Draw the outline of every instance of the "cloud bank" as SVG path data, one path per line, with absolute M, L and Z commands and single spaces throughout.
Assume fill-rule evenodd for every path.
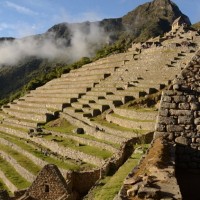
M 0 41 L 0 66 L 5 65 L 15 65 L 21 60 L 27 57 L 34 57 L 50 59 L 61 58 L 64 60 L 73 61 L 85 56 L 92 56 L 95 50 L 96 50 L 103 44 L 109 42 L 109 37 L 100 26 L 96 23 L 86 23 L 87 25 L 83 25 L 79 24 L 72 26 L 68 26 L 70 33 L 70 37 L 68 40 L 70 45 L 66 47 L 66 38 L 56 38 L 54 32 L 49 32 L 42 35 L 33 36 L 15 40 L 11 41 Z

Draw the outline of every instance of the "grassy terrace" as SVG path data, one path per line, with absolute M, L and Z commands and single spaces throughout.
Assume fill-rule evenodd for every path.
M 118 118 L 125 119 L 130 121 L 139 122 L 155 122 L 155 120 L 145 120 L 135 119 L 137 118 L 133 119 L 135 118 L 130 118 L 126 117 L 113 113 L 114 114 L 109 114 L 111 115 Z
M 92 118 L 93 121 L 99 124 L 107 127 L 110 128 L 118 130 L 123 131 L 131 132 L 135 134 L 135 133 L 142 134 L 146 133 L 147 131 L 148 130 L 137 129 L 133 129 L 119 126 L 119 125 L 113 123 L 109 123 L 109 122 L 101 118 L 101 116 L 99 116 L 95 118 Z
M 1 144 L 0 146 L 0 150 L 4 151 L 6 153 L 17 161 L 21 166 L 25 168 L 32 173 L 32 174 L 37 175 L 38 173 L 41 169 L 41 167 L 40 167 L 33 162 L 27 157 L 12 149 L 8 146 L 4 145 Z
M 30 183 L 25 180 L 9 163 L 2 158 L 0 156 L 0 168 L 8 179 L 19 189 L 23 189 L 29 187 L 30 185 Z
M 75 150 L 80 151 L 87 154 L 98 157 L 104 159 L 106 159 L 112 156 L 112 153 L 106 150 L 101 149 L 96 147 L 82 144 L 79 143 L 74 140 L 70 139 L 66 139 L 58 136 L 59 137 L 56 137 L 57 140 L 59 141 L 58 144 L 65 147 L 71 148 Z M 44 137 L 44 138 L 51 141 L 53 139 L 54 139 L 56 138 L 55 137 L 51 135 L 48 135 Z
M 113 176 L 109 176 L 100 181 L 100 182 L 94 190 L 93 193 L 93 199 L 96 200 L 100 200 L 104 199 L 109 200 L 113 200 L 116 195 L 119 191 L 122 185 L 125 178 L 138 163 L 142 156 L 142 154 L 137 154 L 133 153 L 130 157 L 118 170 Z M 148 147 L 148 145 L 142 145 L 143 150 L 146 151 Z
M 67 135 L 75 135 L 77 137 L 78 137 L 91 140 L 107 144 L 116 148 L 120 148 L 120 145 L 119 144 L 115 144 L 111 142 L 104 140 L 102 140 L 86 134 L 74 134 L 73 131 L 73 130 L 77 128 L 78 127 L 76 127 L 72 125 L 68 122 L 65 120 L 63 119 L 61 120 L 62 122 L 56 126 L 54 126 L 50 125 L 54 122 L 50 122 L 46 124 L 43 128 L 47 130 L 52 131 L 63 133 Z
M 55 164 L 56 165 L 60 168 L 62 168 L 68 170 L 74 170 L 78 171 L 84 169 L 90 169 L 95 167 L 89 164 L 79 164 L 72 160 L 62 160 L 54 158 L 53 158 L 49 156 L 44 155 L 42 152 L 37 149 L 37 147 L 32 145 L 31 142 L 23 139 L 17 138 L 19 137 L 12 136 L 8 134 L 4 133 L 0 133 L 0 137 L 5 139 L 15 144 L 20 147 L 24 150 L 45 161 L 49 163 Z
M 7 187 L 4 183 L 2 179 L 0 179 L 0 190 L 7 190 L 11 195 L 11 191 L 10 193 L 9 188 L 7 188 Z

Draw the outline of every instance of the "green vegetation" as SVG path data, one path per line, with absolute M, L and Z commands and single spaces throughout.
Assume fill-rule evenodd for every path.
M 30 186 L 30 183 L 25 180 L 9 163 L 2 158 L 0 156 L 0 170 L 3 171 L 3 172 L 8 179 L 19 189 L 24 189 Z
M 62 168 L 68 170 L 75 170 L 77 171 L 81 169 L 82 168 L 92 168 L 92 166 L 88 165 L 78 166 L 78 164 L 76 163 L 74 163 L 70 160 L 65 160 L 57 159 L 50 157 L 46 155 L 41 151 L 39 151 L 37 147 L 33 146 L 31 146 L 31 142 L 27 140 L 23 139 L 23 140 L 17 137 L 8 135 L 9 134 L 1 133 L 0 132 L 0 137 L 5 139 L 15 144 L 20 147 L 26 151 L 43 160 L 47 162 L 47 163 L 51 163 L 56 165 L 60 168 Z
M 80 61 L 75 62 L 72 64 L 67 64 L 67 65 L 62 63 L 58 64 L 59 63 L 58 61 L 54 63 L 53 61 L 49 62 L 50 61 L 43 61 L 39 60 L 38 62 L 34 62 L 38 60 L 33 60 L 29 59 L 29 70 L 33 69 L 30 71 L 24 69 L 28 67 L 23 65 L 22 64 L 21 68 L 19 66 L 15 68 L 10 67 L 7 72 L 0 72 L 0 81 L 3 85 L 2 84 L 3 91 L 0 90 L 1 97 L 0 101 L 0 105 L 3 105 L 9 102 L 13 101 L 13 100 L 25 95 L 28 91 L 36 89 L 38 87 L 43 85 L 49 81 L 55 78 L 59 78 L 63 73 L 68 73 L 71 71 L 70 70 L 79 68 L 85 64 L 87 64 L 91 62 L 91 61 L 88 57 L 84 57 L 79 60 Z M 28 74 L 23 76 L 23 74 L 21 71 L 16 70 L 20 68 L 23 72 L 23 69 Z M 14 85 L 10 84 L 10 80 L 14 80 L 12 79 L 16 80 Z M 1 81 L 1 76 L 5 76 L 4 75 L 9 77 L 4 77 L 4 82 Z M 23 77 L 17 79 L 14 77 L 18 77 L 21 76 Z M 34 69 L 37 68 L 39 69 Z M 12 88 L 7 88 L 10 87 Z M 24 61 L 27 64 L 26 62 Z
M 7 188 L 7 187 L 4 183 L 2 179 L 0 179 L 0 190 L 7 190 L 10 194 L 9 188 Z
M 75 134 L 74 135 L 73 130 L 78 127 L 76 127 L 71 124 L 66 120 L 62 119 L 57 119 L 57 120 L 49 122 L 50 123 L 45 124 L 43 128 L 50 131 L 54 131 L 60 133 L 58 132 L 63 133 L 67 135 L 71 135 L 74 136 L 91 140 L 104 143 L 112 146 L 116 148 L 120 148 L 120 146 L 119 144 L 115 144 L 111 142 L 104 140 L 102 140 L 86 134 Z
M 138 129 L 133 129 L 119 126 L 119 125 L 113 123 L 109 123 L 109 122 L 101 118 L 101 116 L 98 116 L 98 117 L 91 119 L 94 121 L 100 124 L 109 128 L 116 129 L 116 130 L 125 131 L 132 132 L 134 135 L 134 133 L 143 134 L 147 132 L 146 130 Z
M 112 153 L 106 150 L 103 150 L 97 147 L 87 145 L 78 143 L 77 141 L 70 139 L 66 139 L 62 137 L 57 136 L 56 139 L 56 140 L 60 141 L 57 143 L 61 146 L 67 147 L 84 153 L 104 159 L 106 159 L 112 156 Z M 50 140 L 50 141 L 54 139 L 55 139 L 55 137 L 51 135 L 47 135 L 49 136 L 45 136 L 44 138 Z
M 126 117 L 118 115 L 119 114 L 112 113 L 114 114 L 110 114 L 113 116 L 119 118 L 128 120 L 136 122 L 153 122 L 156 120 L 143 120 L 131 118 Z
M 5 152 L 6 153 L 18 162 L 21 166 L 25 168 L 29 171 L 35 175 L 39 174 L 38 173 L 41 169 L 41 167 L 37 165 L 33 162 L 27 157 L 12 149 L 8 146 L 2 145 L 1 143 L 0 148 L 0 150 Z
M 200 29 L 200 22 L 193 24 L 192 27 L 197 30 Z
M 140 159 L 142 156 L 142 154 L 135 154 L 133 153 L 130 157 L 118 170 L 113 176 L 108 176 L 101 180 L 99 182 L 92 192 L 93 199 L 96 200 L 100 200 L 104 199 L 109 200 L 113 200 L 116 195 L 119 191 L 122 185 L 124 180 L 126 177 L 130 172 L 138 163 Z M 138 145 L 144 149 L 144 153 L 147 149 L 148 147 L 149 146 L 145 144 L 143 145 Z

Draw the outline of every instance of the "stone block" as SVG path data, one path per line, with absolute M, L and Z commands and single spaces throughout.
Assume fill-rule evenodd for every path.
M 167 132 L 183 132 L 184 131 L 184 127 L 183 126 L 175 125 L 167 125 Z
M 199 125 L 200 125 L 200 116 L 198 119 L 197 117 L 194 121 L 194 124 Z
M 169 102 L 169 104 L 172 100 L 173 99 L 169 96 L 163 96 L 162 101 L 165 102 Z
M 181 109 L 186 110 L 190 109 L 190 104 L 188 103 L 179 103 L 178 108 Z
M 180 136 L 181 137 L 177 137 L 175 140 L 176 143 L 183 145 L 188 145 L 188 139 L 186 137 Z
M 184 124 L 185 125 L 194 123 L 193 122 L 193 117 L 191 116 L 179 116 L 178 119 L 178 124 Z
M 174 109 L 177 107 L 176 103 L 174 103 L 162 102 L 161 104 L 161 108 L 165 108 Z
M 165 132 L 166 130 L 166 125 L 161 124 L 157 123 L 155 129 L 157 130 L 155 131 L 161 132 Z
M 197 125 L 197 130 L 199 134 L 200 132 L 200 125 Z
M 188 116 L 186 115 L 190 116 L 194 113 L 190 110 L 172 110 L 172 109 L 169 111 L 171 115 L 180 116 Z
M 191 110 L 199 110 L 200 108 L 200 104 L 198 103 L 191 103 L 190 106 L 191 106 Z
M 171 117 L 167 117 L 159 116 L 158 119 L 160 124 L 170 125 L 171 124 L 176 124 L 177 122 L 176 118 L 175 120 L 171 115 Z
M 167 117 L 169 113 L 168 109 L 160 109 L 159 114 L 161 116 Z
M 182 102 L 186 102 L 186 96 L 181 96 L 183 95 L 179 96 L 173 96 L 173 98 L 174 102 L 178 103 Z

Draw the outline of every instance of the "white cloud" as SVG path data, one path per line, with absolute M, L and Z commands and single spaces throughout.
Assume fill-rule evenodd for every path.
M 31 15 L 38 15 L 38 13 L 34 11 L 33 11 L 30 9 L 26 7 L 18 5 L 18 4 L 13 3 L 9 1 L 6 1 L 5 3 L 7 7 L 13 8 L 13 9 L 22 14 Z
M 80 58 L 84 56 L 91 56 L 97 48 L 99 48 L 101 44 L 109 42 L 109 36 L 105 33 L 103 29 L 96 24 L 88 24 L 84 27 L 73 26 L 70 30 L 72 34 L 71 43 L 70 47 L 65 46 L 66 42 L 65 39 L 58 39 L 55 41 L 54 33 L 48 33 L 51 35 L 46 35 L 43 38 L 29 37 L 24 38 L 15 40 L 10 42 L 11 41 L 0 42 L 0 65 L 8 64 L 9 65 L 15 64 L 24 58 L 28 56 L 35 56 L 41 58 L 53 59 L 54 58 L 60 58 L 68 60 L 73 61 Z M 7 26 L 6 24 L 2 24 L 3 28 Z M 0 26 L 1 29 L 1 23 Z

